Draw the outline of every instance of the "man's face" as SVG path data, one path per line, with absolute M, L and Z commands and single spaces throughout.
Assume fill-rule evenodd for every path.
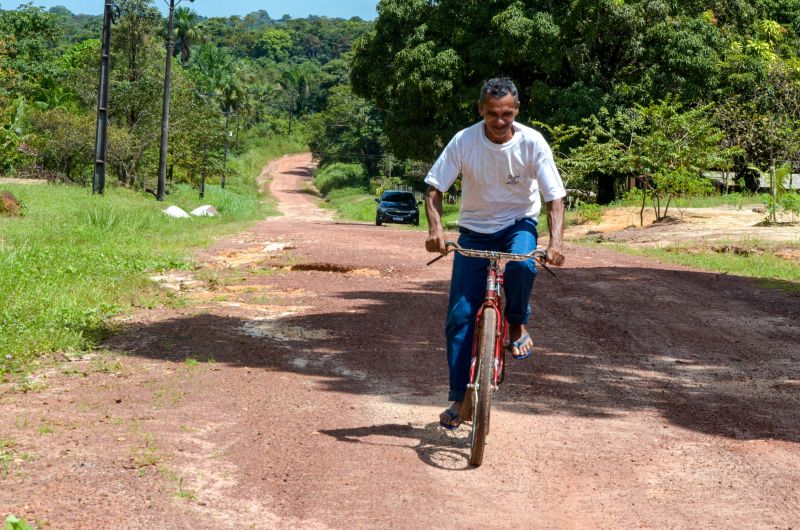
M 479 115 L 485 119 L 485 130 L 489 140 L 498 143 L 503 143 L 509 140 L 513 137 L 512 127 L 515 119 L 519 112 L 519 104 L 514 96 L 509 94 L 500 98 L 487 97 L 483 102 L 479 103 Z

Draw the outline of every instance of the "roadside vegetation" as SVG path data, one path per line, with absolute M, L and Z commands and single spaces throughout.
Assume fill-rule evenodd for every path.
M 276 211 L 269 199 L 260 197 L 254 181 L 268 159 L 306 150 L 305 123 L 309 116 L 326 107 L 329 96 L 348 81 L 347 55 L 356 39 L 371 29 L 371 23 L 358 19 L 274 19 L 264 10 L 241 16 L 202 18 L 185 4 L 175 12 L 175 50 L 172 71 L 166 203 L 154 201 L 160 148 L 159 142 L 164 73 L 166 21 L 153 0 L 120 0 L 111 42 L 108 149 L 105 196 L 91 196 L 101 43 L 102 16 L 77 15 L 62 7 L 46 10 L 27 3 L 16 9 L 0 9 L 0 177 L 48 179 L 48 186 L 0 185 L 0 221 L 0 374 L 28 371 L 42 355 L 53 351 L 78 352 L 95 346 L 106 332 L 108 317 L 135 307 L 169 303 L 168 297 L 155 291 L 148 277 L 160 270 L 191 267 L 191 250 Z M 160 212 L 172 203 L 188 211 L 202 204 L 213 204 L 222 215 L 216 218 L 170 219 Z M 23 204 L 22 216 L 7 216 L 7 206 L 15 213 L 17 201 Z M 205 199 L 199 199 L 199 188 L 205 176 Z
M 107 318 L 135 307 L 150 307 L 170 302 L 170 297 L 156 290 L 149 276 L 158 271 L 190 268 L 192 264 L 191 250 L 209 243 L 214 237 L 243 229 L 251 221 L 277 213 L 257 192 L 255 179 L 264 161 L 283 153 L 302 149 L 302 142 L 281 140 L 273 143 L 261 141 L 252 151 L 232 160 L 230 165 L 239 173 L 224 190 L 218 185 L 208 185 L 203 200 L 189 184 L 177 184 L 168 196 L 168 202 L 189 211 L 203 204 L 215 205 L 221 216 L 172 219 L 161 213 L 166 204 L 155 202 L 149 194 L 120 187 L 110 188 L 104 197 L 94 196 L 85 188 L 63 184 L 39 186 L 19 185 L 2 186 L 18 196 L 25 207 L 23 217 L 0 217 L 0 340 L 0 374 L 25 371 L 36 365 L 40 354 L 56 351 L 79 352 L 95 346 L 108 331 Z
M 733 239 L 699 238 L 695 241 L 680 242 L 657 248 L 652 248 L 606 240 L 602 235 L 590 235 L 584 241 L 591 245 L 598 245 L 633 255 L 646 256 L 667 263 L 672 263 L 720 273 L 756 278 L 763 287 L 777 288 L 792 292 L 800 292 L 800 231 L 796 236 L 782 241 L 767 241 L 752 237 Z M 717 208 L 761 211 L 764 216 L 761 225 L 770 226 L 768 215 L 769 194 L 763 193 L 732 192 L 725 194 L 680 197 L 674 204 L 675 216 L 671 222 L 681 222 L 687 209 Z M 621 200 L 607 206 L 581 203 L 568 214 L 567 224 L 600 224 L 605 214 L 616 208 L 639 208 L 641 199 L 634 193 L 629 193 Z M 798 220 L 793 212 L 789 211 L 789 220 Z
M 666 263 L 671 263 L 719 273 L 754 278 L 764 287 L 781 289 L 789 292 L 800 293 L 800 241 L 793 243 L 778 243 L 753 240 L 739 240 L 737 241 L 672 245 L 665 248 L 643 248 L 620 244 L 605 244 L 601 246 L 633 255 L 650 257 Z
M 325 107 L 338 86 L 348 83 L 345 57 L 355 40 L 369 30 L 372 24 L 358 19 L 272 19 L 265 10 L 248 15 L 202 19 L 188 6 L 180 6 L 175 13 L 175 57 L 172 68 L 169 134 L 168 179 L 198 188 L 203 174 L 208 182 L 219 183 L 231 170 L 229 156 L 251 151 L 249 140 L 260 137 L 291 137 L 303 130 L 303 121 Z M 0 10 L 0 171 L 4 176 L 45 178 L 82 185 L 88 184 L 93 175 L 98 76 L 102 16 L 75 15 L 64 8 L 44 9 L 27 4 L 13 10 Z M 164 75 L 166 23 L 153 0 L 119 0 L 119 14 L 111 42 L 111 57 L 107 177 L 108 183 L 134 189 L 155 189 L 160 150 L 161 114 Z

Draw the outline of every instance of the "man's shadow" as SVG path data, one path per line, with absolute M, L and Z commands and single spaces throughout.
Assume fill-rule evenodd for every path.
M 410 424 L 388 424 L 346 429 L 321 430 L 320 433 L 333 437 L 342 442 L 379 446 L 400 447 L 406 447 L 414 450 L 423 462 L 435 468 L 452 471 L 459 471 L 473 469 L 468 462 L 469 457 L 468 428 L 462 427 L 452 431 L 442 428 L 437 421 L 422 427 L 416 427 Z M 396 440 L 385 440 L 391 438 Z

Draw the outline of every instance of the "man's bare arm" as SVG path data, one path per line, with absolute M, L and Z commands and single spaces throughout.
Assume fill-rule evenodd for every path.
M 429 252 L 437 252 L 442 253 L 446 252 L 444 235 L 444 231 L 441 218 L 443 214 L 443 199 L 442 192 L 430 185 L 426 194 L 425 203 L 426 213 L 429 226 L 429 233 L 425 243 L 426 250 Z
M 550 239 L 547 251 L 547 263 L 556 266 L 561 266 L 566 261 L 563 252 L 564 220 L 565 207 L 563 199 L 558 199 L 547 203 L 548 226 L 550 234 Z

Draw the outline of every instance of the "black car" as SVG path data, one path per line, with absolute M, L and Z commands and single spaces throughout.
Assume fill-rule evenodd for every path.
M 418 205 L 422 204 L 420 200 L 419 203 L 412 192 L 388 190 L 384 191 L 380 199 L 376 198 L 377 205 L 376 216 L 376 225 L 380 226 L 384 223 L 395 223 L 419 225 L 419 210 Z

